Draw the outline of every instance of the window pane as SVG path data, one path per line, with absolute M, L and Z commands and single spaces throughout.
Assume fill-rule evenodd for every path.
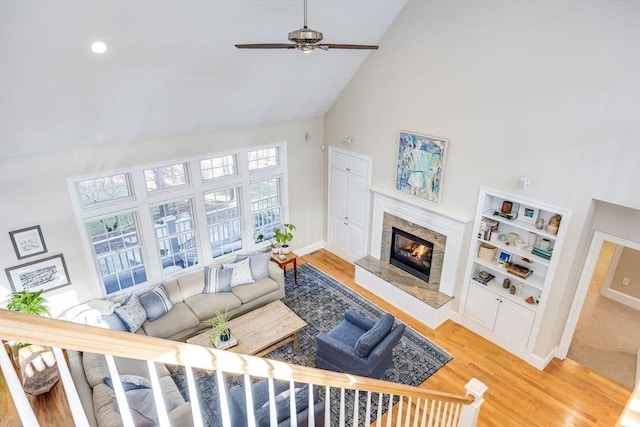
M 210 241 L 214 258 L 242 249 L 242 235 L 240 223 L 240 213 L 238 207 L 238 194 L 236 189 L 228 189 L 230 190 L 217 191 L 204 194 Z
M 140 243 L 135 215 L 131 212 L 97 220 L 90 220 L 85 223 L 94 249 L 94 256 L 97 262 L 106 293 L 110 294 L 146 281 L 146 273 Z
M 157 168 L 143 170 L 146 183 L 147 192 L 153 192 L 155 191 L 183 186 L 187 184 L 186 171 L 185 164 L 176 164 Z
M 164 273 L 168 274 L 175 271 L 198 263 L 195 226 L 192 213 L 192 204 L 190 199 L 162 203 L 150 209 L 154 224 L 156 241 L 161 260 Z
M 274 229 L 279 227 L 281 223 L 281 210 L 279 190 L 280 186 L 280 179 L 275 178 L 251 184 L 250 190 L 251 208 L 253 222 L 256 235 L 254 237 L 256 244 L 258 241 L 257 236 L 262 234 L 266 240 L 274 237 Z
M 200 164 L 202 179 L 207 180 L 228 176 L 232 176 L 236 174 L 235 163 L 235 155 L 226 155 L 224 156 L 216 157 L 209 159 L 201 160 Z
M 82 206 L 89 206 L 104 202 L 127 198 L 131 197 L 131 193 L 127 174 L 116 175 L 81 181 L 77 185 L 78 192 Z
M 266 168 L 278 166 L 278 150 L 276 147 L 272 147 L 248 152 L 248 164 L 249 170 L 253 170 Z

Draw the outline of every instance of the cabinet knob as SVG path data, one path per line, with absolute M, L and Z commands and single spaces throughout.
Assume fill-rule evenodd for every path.
M 346 222 L 343 224 L 348 226 L 349 224 Z
M 350 168 L 346 168 L 346 171 L 351 171 L 351 169 Z
M 345 216 L 345 219 L 348 220 L 349 218 Z

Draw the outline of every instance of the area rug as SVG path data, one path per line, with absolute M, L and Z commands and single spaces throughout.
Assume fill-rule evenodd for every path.
M 282 301 L 309 325 L 299 333 L 299 349 L 295 352 L 290 344 L 267 355 L 268 358 L 300 365 L 313 367 L 315 356 L 315 337 L 318 333 L 328 331 L 341 321 L 346 310 L 352 308 L 372 319 L 380 318 L 385 311 L 366 300 L 337 281 L 321 272 L 308 263 L 298 267 L 298 286 L 294 285 L 293 272 L 288 272 L 285 283 L 286 296 Z M 407 327 L 399 344 L 394 348 L 394 362 L 381 379 L 414 386 L 419 385 L 453 358 L 452 356 L 411 329 Z M 220 426 L 214 373 L 196 372 L 196 383 L 199 389 L 201 405 L 207 426 Z M 183 369 L 170 367 L 171 374 L 183 395 L 188 399 L 188 391 Z M 346 412 L 349 420 L 353 415 L 353 403 L 351 398 Z M 337 404 L 332 406 L 332 419 L 337 419 L 339 409 Z M 232 385 L 238 383 L 240 379 L 227 377 L 227 381 Z M 361 421 L 364 417 L 364 405 L 360 404 L 360 417 Z M 377 396 L 373 396 L 373 403 L 377 403 Z M 332 397 L 332 402 L 339 402 Z M 388 403 L 385 401 L 384 412 Z M 375 407 L 373 413 L 375 418 Z

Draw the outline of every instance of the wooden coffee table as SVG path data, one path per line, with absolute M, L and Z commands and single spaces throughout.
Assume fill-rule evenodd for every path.
M 294 350 L 298 350 L 298 332 L 308 324 L 280 301 L 276 301 L 233 319 L 228 322 L 230 330 L 238 342 L 238 345 L 227 349 L 227 351 L 258 356 L 263 356 L 278 348 L 292 342 Z M 210 340 L 210 328 L 187 340 L 188 344 L 195 344 L 207 347 L 212 347 Z

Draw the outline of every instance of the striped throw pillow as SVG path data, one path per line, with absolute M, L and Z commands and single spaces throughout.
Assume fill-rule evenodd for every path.
M 233 269 L 225 269 L 207 266 L 204 271 L 205 277 L 205 285 L 202 293 L 209 294 L 223 292 L 231 292 L 231 282 L 233 273 Z
M 174 307 L 170 299 L 165 288 L 161 285 L 146 293 L 139 297 L 140 304 L 142 305 L 146 313 L 148 320 L 153 321 L 161 317 Z

